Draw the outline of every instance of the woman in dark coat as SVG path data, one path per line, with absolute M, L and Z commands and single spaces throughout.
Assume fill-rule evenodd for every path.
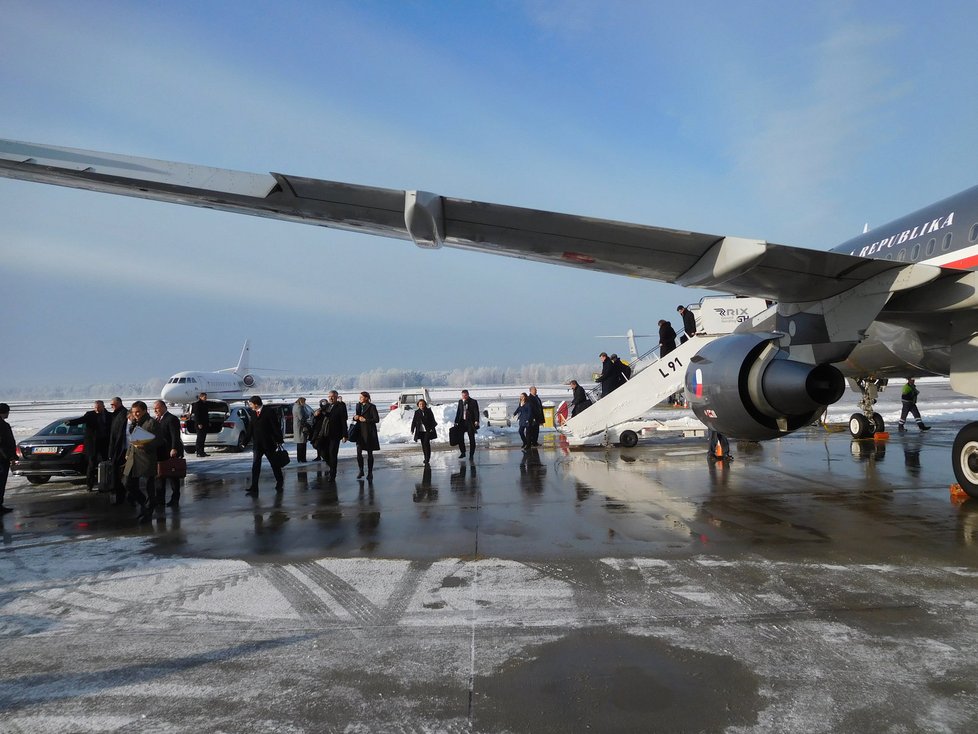
M 356 478 L 362 478 L 364 474 L 363 450 L 367 452 L 367 470 L 366 477 L 368 481 L 372 480 L 373 458 L 373 452 L 380 449 L 378 433 L 379 416 L 376 406 L 370 402 L 370 396 L 368 392 L 364 391 L 360 393 L 359 400 L 353 420 L 359 429 L 356 439 L 359 472 Z
M 430 448 L 430 442 L 436 435 L 436 430 L 437 422 L 432 410 L 428 407 L 424 398 L 417 401 L 417 409 L 413 415 L 411 428 L 415 441 L 420 441 L 422 448 L 424 459 L 424 465 L 429 465 L 431 449 Z
M 519 405 L 513 415 L 518 418 L 519 433 L 522 443 L 523 451 L 527 450 L 530 446 L 526 433 L 530 420 L 535 416 L 535 406 L 528 401 L 528 396 L 525 392 L 520 394 Z

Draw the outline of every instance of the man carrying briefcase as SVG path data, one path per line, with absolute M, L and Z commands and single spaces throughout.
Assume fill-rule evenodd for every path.
M 186 463 L 184 457 L 184 448 L 180 432 L 180 421 L 177 416 L 169 412 L 164 401 L 158 400 L 153 404 L 157 427 L 157 435 L 162 441 L 157 453 L 159 478 L 156 484 L 157 500 L 156 504 L 158 513 L 162 513 L 164 505 L 175 510 L 179 508 L 180 492 L 180 478 L 186 475 Z M 167 484 L 172 487 L 170 502 L 165 502 Z

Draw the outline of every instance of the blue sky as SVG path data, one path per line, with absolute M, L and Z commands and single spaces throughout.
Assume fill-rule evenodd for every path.
M 4 0 L 0 4 L 0 136 L 256 172 L 272 171 L 454 196 L 823 249 L 978 182 L 978 76 L 972 48 L 978 5 L 966 2 L 654 3 L 620 2 L 60 2 Z M 633 329 L 646 331 L 704 292 L 452 250 L 425 252 L 401 241 L 0 179 L 0 271 L 3 311 L 0 387 L 149 379 L 183 370 L 231 367 L 246 336 L 252 339 L 253 364 L 306 374 L 355 372 L 384 367 L 431 369 L 467 366 L 589 362 L 610 343 L 593 337 Z

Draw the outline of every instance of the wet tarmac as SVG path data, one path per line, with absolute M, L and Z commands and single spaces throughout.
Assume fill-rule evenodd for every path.
M 442 731 L 457 732 L 678 731 L 702 732 L 973 731 L 978 718 L 978 502 L 951 502 L 948 454 L 958 424 L 938 424 L 928 433 L 893 434 L 888 442 L 851 442 L 847 434 L 814 429 L 765 444 L 735 444 L 732 464 L 709 464 L 702 441 L 663 438 L 632 448 L 571 451 L 552 440 L 526 454 L 505 437 L 461 461 L 453 450 L 436 451 L 428 468 L 414 447 L 380 451 L 373 482 L 357 481 L 355 461 L 343 459 L 335 485 L 320 464 L 288 465 L 284 492 L 276 496 L 267 465 L 259 498 L 247 497 L 249 457 L 217 456 L 191 462 L 180 508 L 146 526 L 135 523 L 132 509 L 109 507 L 107 498 L 66 482 L 35 487 L 11 480 L 0 555 L 0 634 L 4 636 L 0 684 L 0 731 Z

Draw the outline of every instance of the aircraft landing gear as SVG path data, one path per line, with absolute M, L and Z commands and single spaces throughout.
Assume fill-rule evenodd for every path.
M 978 499 L 978 422 L 972 422 L 964 426 L 958 433 L 954 441 L 952 451 L 952 464 L 955 477 L 962 488 L 970 497 Z
M 885 431 L 885 423 L 881 415 L 874 410 L 878 393 L 886 386 L 888 381 L 884 378 L 873 380 L 860 379 L 856 381 L 856 385 L 860 390 L 862 396 L 859 405 L 861 412 L 852 414 L 849 421 L 849 428 L 852 438 L 857 439 L 870 437 L 875 433 Z

